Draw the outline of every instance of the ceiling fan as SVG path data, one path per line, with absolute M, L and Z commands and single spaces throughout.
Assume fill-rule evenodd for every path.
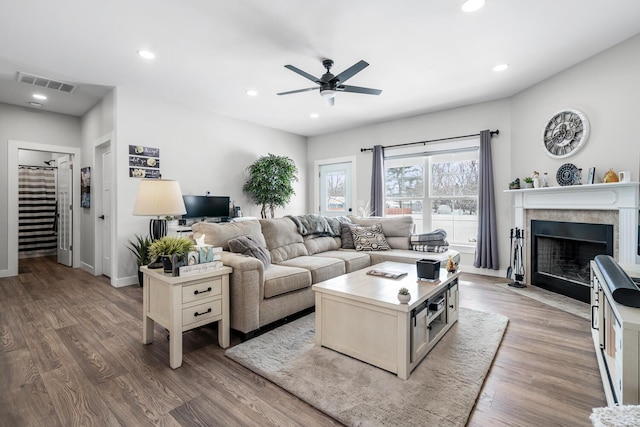
M 320 86 L 296 90 L 278 93 L 277 95 L 286 95 L 290 94 L 310 91 L 319 89 L 320 95 L 325 98 L 329 106 L 333 106 L 335 102 L 335 96 L 337 92 L 348 92 L 375 95 L 381 95 L 381 90 L 355 86 L 344 85 L 342 84 L 369 65 L 368 63 L 362 60 L 335 76 L 329 71 L 333 65 L 333 61 L 329 59 L 324 59 L 322 63 L 326 70 L 325 74 L 318 78 L 292 65 L 285 65 L 286 68 L 310 80 Z

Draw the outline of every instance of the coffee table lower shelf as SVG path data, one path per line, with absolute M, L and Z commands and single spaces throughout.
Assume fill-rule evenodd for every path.
M 415 264 L 382 263 L 375 268 L 387 268 L 391 270 L 407 269 L 408 276 L 401 280 L 382 278 L 366 275 L 366 269 L 320 283 L 313 286 L 316 296 L 316 344 L 332 349 L 396 374 L 403 379 L 407 379 L 420 362 L 454 324 L 458 319 L 458 273 L 449 274 L 442 268 L 439 282 L 431 283 L 419 282 L 415 275 Z M 396 297 L 398 287 L 409 287 L 412 297 L 410 304 L 400 304 Z

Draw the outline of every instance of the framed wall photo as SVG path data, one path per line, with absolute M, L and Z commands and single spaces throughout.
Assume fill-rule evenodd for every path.
M 90 208 L 91 204 L 90 194 L 91 180 L 91 167 L 85 167 L 81 169 L 81 208 Z
M 587 180 L 587 184 L 594 184 L 595 178 L 595 167 L 591 167 L 589 170 L 588 178 Z

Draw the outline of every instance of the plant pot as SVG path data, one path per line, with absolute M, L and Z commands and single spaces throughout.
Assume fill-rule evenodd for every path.
M 401 304 L 407 304 L 411 299 L 411 295 L 409 294 L 398 294 L 397 297 Z
M 142 272 L 143 271 L 138 271 L 138 275 L 139 287 L 142 287 L 143 285 L 143 280 L 144 276 Z
M 170 256 L 164 256 L 164 254 L 161 258 L 163 265 L 164 273 L 173 273 L 173 268 L 172 257 Z
M 533 183 L 531 183 L 525 182 L 524 184 L 524 188 L 532 188 L 534 187 Z

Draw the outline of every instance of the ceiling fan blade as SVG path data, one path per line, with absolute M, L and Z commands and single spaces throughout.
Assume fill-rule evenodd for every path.
M 333 78 L 332 80 L 342 83 L 346 82 L 350 78 L 356 74 L 361 71 L 370 64 L 362 60 L 342 72 Z
M 297 93 L 310 91 L 319 89 L 319 87 L 311 87 L 313 88 L 308 88 L 290 91 L 285 92 L 277 93 L 277 95 L 285 95 Z
M 320 79 L 319 79 L 308 73 L 292 65 L 285 65 L 285 69 L 286 68 L 316 83 L 320 84 Z
M 382 90 L 375 89 L 369 88 L 361 87 L 346 85 L 341 85 L 337 87 L 337 90 L 345 92 L 350 92 L 355 93 L 375 95 L 380 95 L 382 91 Z

